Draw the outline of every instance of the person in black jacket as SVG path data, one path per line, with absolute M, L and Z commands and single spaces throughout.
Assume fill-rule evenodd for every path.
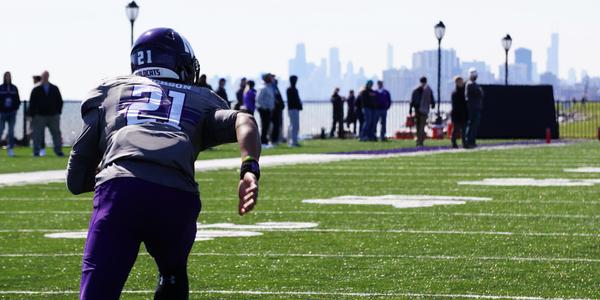
M 228 101 L 228 96 L 225 87 L 226 83 L 226 79 L 224 78 L 220 78 L 218 84 L 218 90 L 217 88 L 216 94 L 226 101 L 229 105 L 230 108 L 231 106 L 231 104 L 229 100 Z
M 352 127 L 352 131 L 356 136 L 357 130 L 356 132 L 357 126 L 357 119 L 356 98 L 353 90 L 350 90 L 346 101 L 347 103 L 347 113 L 345 121 L 348 127 L 348 128 Z
M 471 68 L 469 72 L 470 77 L 468 82 L 465 87 L 465 92 L 468 111 L 468 119 L 466 129 L 466 148 L 477 148 L 476 140 L 483 104 L 484 94 L 483 90 L 476 81 L 478 77 L 477 69 Z
M 16 119 L 16 115 L 21 103 L 18 90 L 16 86 L 12 84 L 11 72 L 4 72 L 3 85 L 0 85 L 0 140 L 3 134 L 5 126 L 7 127 L 7 152 L 9 157 L 14 156 L 14 150 L 13 150 L 15 142 L 14 137 L 14 130 Z
M 60 116 L 62 112 L 63 101 L 59 88 L 49 82 L 49 72 L 45 70 L 42 74 L 42 80 L 39 86 L 34 87 L 31 93 L 29 113 L 32 117 L 33 141 L 33 156 L 40 156 L 40 150 L 42 146 L 46 126 L 48 128 L 52 136 L 55 154 L 60 157 L 64 156 L 62 149 L 62 140 L 60 128 Z
M 198 80 L 197 86 L 198 86 L 210 89 L 212 91 L 213 89 L 211 85 L 207 83 L 207 78 L 206 74 L 201 74 L 200 78 L 199 76 L 199 82 Z
M 247 79 L 244 77 L 240 80 L 240 84 L 239 88 L 236 92 L 236 99 L 237 101 L 233 108 L 236 110 L 240 110 L 240 109 L 244 104 L 243 97 L 244 99 L 244 91 L 246 87 L 247 83 Z
M 299 125 L 299 113 L 303 108 L 301 98 L 300 100 L 298 89 L 296 88 L 298 77 L 292 74 L 289 79 L 290 83 L 290 87 L 286 90 L 288 105 L 289 126 L 288 127 L 288 145 L 291 147 L 296 147 L 300 146 L 298 141 Z
M 458 148 L 457 141 L 458 137 L 461 136 L 462 146 L 465 147 L 466 145 L 465 129 L 467 118 L 467 106 L 465 96 L 465 83 L 463 77 L 457 76 L 454 80 L 456 86 L 451 97 L 452 103 L 451 120 L 452 118 L 453 129 L 451 139 L 453 148 Z
M 285 104 L 282 96 L 278 87 L 278 82 L 275 78 L 273 81 L 273 85 L 275 100 L 275 107 L 273 111 L 272 120 L 272 125 L 273 125 L 271 133 L 271 140 L 272 144 L 277 145 L 280 141 L 282 137 L 283 116 L 283 112 L 285 108 Z
M 338 138 L 343 138 L 343 117 L 344 113 L 343 106 L 344 102 L 342 98 L 339 94 L 340 89 L 336 87 L 330 100 L 333 106 L 333 120 L 332 127 L 330 133 L 330 137 L 333 137 L 336 129 L 336 124 L 337 126 L 338 134 Z
M 373 89 L 373 80 L 368 80 L 365 85 L 364 89 L 359 93 L 357 100 L 357 108 L 361 107 L 360 108 L 362 112 L 363 120 L 361 123 L 359 137 L 360 141 L 376 141 L 376 124 L 377 93 Z M 360 115 L 359 118 L 360 121 Z

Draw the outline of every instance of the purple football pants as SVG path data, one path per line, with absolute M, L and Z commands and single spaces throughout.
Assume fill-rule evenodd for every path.
M 96 188 L 94 198 L 94 207 L 84 251 L 80 292 L 80 299 L 118 299 L 132 267 L 137 257 L 140 245 L 143 241 L 148 252 L 154 259 L 161 275 L 177 274 L 186 269 L 188 256 L 196 236 L 196 223 L 201 207 L 199 195 L 151 183 L 135 178 L 116 178 L 102 184 Z

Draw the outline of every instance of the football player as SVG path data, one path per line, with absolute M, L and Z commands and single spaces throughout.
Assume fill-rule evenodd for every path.
M 189 292 L 187 273 L 187 259 L 196 235 L 196 223 L 201 207 L 197 183 L 194 179 L 194 162 L 202 150 L 224 143 L 238 142 L 242 159 L 238 191 L 240 216 L 250 212 L 257 202 L 258 193 L 260 142 L 256 123 L 251 115 L 228 109 L 228 104 L 209 89 L 198 87 L 199 64 L 189 43 L 182 35 L 170 28 L 156 28 L 144 32 L 136 41 L 131 50 L 132 75 L 108 79 L 91 91 L 80 107 L 84 124 L 83 131 L 73 146 L 68 165 L 67 188 L 74 194 L 94 191 L 93 209 L 83 256 L 80 299 L 118 299 L 142 243 L 158 265 L 159 279 L 154 299 L 187 299 Z

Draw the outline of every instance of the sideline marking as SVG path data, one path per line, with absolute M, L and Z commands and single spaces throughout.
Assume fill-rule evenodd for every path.
M 593 186 L 600 183 L 600 179 L 565 179 L 561 178 L 545 179 L 523 178 L 488 178 L 478 181 L 459 181 L 458 185 L 470 185 L 493 186 L 522 186 L 545 187 L 559 187 L 564 186 L 568 187 L 581 186 Z
M 310 291 L 271 291 L 249 290 L 190 290 L 190 294 L 207 294 L 246 295 L 264 295 L 297 296 L 335 296 L 358 297 L 422 297 L 447 298 L 491 299 L 496 300 L 505 299 L 528 300 L 595 300 L 591 298 L 550 298 L 535 296 L 521 296 L 499 295 L 458 294 L 413 293 L 411 292 L 332 292 Z M 34 291 L 28 290 L 13 291 L 15 290 L 7 291 L 0 291 L 0 294 L 9 295 L 60 295 L 79 294 L 79 291 Z M 123 290 L 122 294 L 153 294 L 155 290 Z
M 317 164 L 341 161 L 375 159 L 395 157 L 402 157 L 425 156 L 446 153 L 487 151 L 531 148 L 564 146 L 568 143 L 557 143 L 553 144 L 531 144 L 525 145 L 521 144 L 496 146 L 492 145 L 471 150 L 455 149 L 448 149 L 425 151 L 418 151 L 401 153 L 379 154 L 296 154 L 270 155 L 261 157 L 260 162 L 262 167 L 304 164 Z M 52 170 L 48 171 L 25 172 L 0 174 L 0 186 L 13 186 L 33 184 L 44 184 L 52 182 L 64 182 L 66 177 L 66 170 Z M 218 170 L 233 169 L 239 168 L 239 158 L 227 158 L 225 159 L 199 160 L 195 162 L 195 170 L 201 172 Z
M 253 211 L 252 214 L 305 214 L 309 215 L 313 214 L 322 215 L 362 215 L 366 216 L 373 215 L 420 215 L 425 216 L 466 217 L 491 218 L 546 218 L 569 219 L 600 219 L 600 215 L 584 215 L 580 214 L 576 215 L 566 214 L 529 214 L 507 213 L 488 213 L 482 212 L 478 213 L 444 212 L 435 212 L 399 211 L 329 211 L 301 210 L 283 211 L 263 210 L 261 211 Z M 0 215 L 3 214 L 91 214 L 91 211 L 0 211 Z M 222 210 L 224 211 L 205 211 L 201 212 L 202 215 L 209 214 L 237 214 L 236 211 Z M 579 203 L 582 204 L 589 204 L 587 203 Z
M 289 232 L 319 232 L 326 233 L 330 232 L 349 233 L 369 233 L 392 234 L 420 234 L 443 235 L 488 235 L 511 236 L 522 236 L 545 237 L 600 237 L 600 233 L 580 233 L 558 232 L 513 232 L 491 231 L 483 231 L 437 230 L 396 229 L 383 229 L 379 230 L 375 229 L 351 229 L 353 228 L 323 229 L 310 228 L 308 229 L 263 229 L 260 231 Z M 65 229 L 0 229 L 0 233 L 11 233 L 15 232 L 20 233 L 42 233 L 65 232 Z
M 491 198 L 471 197 L 447 196 L 410 195 L 385 195 L 383 196 L 342 196 L 325 199 L 310 199 L 302 200 L 303 203 L 322 204 L 331 204 L 362 205 L 388 205 L 397 208 L 407 208 L 430 207 L 437 205 L 459 205 L 464 204 L 468 201 L 488 201 L 492 200 Z
M 318 258 L 358 258 L 399 259 L 430 260 L 488 260 L 530 262 L 572 262 L 595 263 L 600 263 L 600 259 L 586 258 L 541 257 L 531 257 L 473 256 L 451 255 L 397 255 L 375 254 L 330 254 L 308 253 L 229 253 L 207 252 L 199 252 L 195 253 L 191 252 L 189 256 L 211 256 L 234 257 L 283 257 Z M 20 258 L 31 257 L 81 257 L 83 253 L 7 253 L 5 254 L 0 254 L 0 257 Z M 144 256 L 148 256 L 148 252 L 142 252 L 137 255 Z

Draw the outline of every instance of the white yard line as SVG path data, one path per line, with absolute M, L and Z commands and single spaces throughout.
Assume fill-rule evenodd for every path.
M 580 215 L 558 214 L 526 214 L 504 213 L 463 213 L 457 212 L 453 213 L 437 212 L 396 211 L 316 211 L 312 210 L 308 211 L 297 210 L 289 211 L 257 210 L 252 212 L 255 214 L 300 214 L 337 215 L 408 215 L 431 216 L 464 217 L 491 218 L 545 218 L 568 219 L 600 219 L 600 216 L 594 215 Z M 0 211 L 0 215 L 7 214 L 80 214 L 87 215 L 92 213 L 92 211 L 60 211 L 28 210 L 26 211 Z M 200 214 L 236 214 L 235 210 L 224 210 L 222 211 L 204 211 Z
M 600 201 L 590 200 L 493 200 L 493 203 L 529 204 L 538 204 L 542 205 L 555 204 L 566 204 L 589 205 L 600 205 Z M 92 203 L 91 195 L 89 198 L 77 197 L 50 197 L 0 197 L 0 201 L 12 201 L 16 202 L 21 201 L 85 201 Z M 259 199 L 262 201 L 291 201 L 300 200 L 295 197 L 280 197 L 264 196 Z M 202 201 L 232 201 L 237 200 L 233 197 L 212 197 L 204 199 Z
M 266 228 L 260 230 L 263 232 L 286 232 L 327 233 L 362 233 L 385 234 L 406 234 L 429 235 L 473 235 L 512 236 L 522 236 L 545 237 L 591 237 L 596 238 L 600 237 L 600 233 L 580 233 L 558 232 L 514 232 L 492 231 L 473 231 L 451 230 L 427 230 L 405 229 L 355 229 L 351 228 L 309 229 L 270 229 Z M 0 233 L 51 233 L 55 232 L 88 231 L 85 229 L 74 230 L 64 229 L 0 229 Z
M 503 300 L 504 299 L 527 300 L 594 300 L 590 298 L 551 298 L 535 296 L 490 295 L 468 294 L 447 294 L 425 293 L 403 292 L 350 292 L 334 291 L 330 292 L 324 291 L 271 291 L 249 290 L 191 290 L 189 294 L 222 295 L 231 295 L 280 296 L 316 296 L 361 297 L 367 298 L 376 297 L 408 297 L 431 298 L 459 298 Z M 72 290 L 52 291 L 13 290 L 12 290 L 0 291 L 0 295 L 68 295 L 79 294 L 79 291 Z M 155 290 L 124 290 L 122 294 L 153 294 Z
M 435 255 L 397 255 L 375 254 L 331 254 L 309 253 L 229 253 L 207 252 L 201 252 L 197 253 L 190 253 L 190 256 L 207 256 L 230 257 L 255 257 L 264 258 L 279 257 L 284 258 L 288 257 L 293 258 L 330 258 L 334 259 L 345 258 L 364 258 L 387 259 L 429 260 L 441 260 L 445 261 L 452 260 L 510 261 L 527 262 L 565 262 L 588 263 L 600 263 L 600 259 L 584 258 L 543 257 L 489 256 Z M 0 258 L 4 257 L 9 258 L 55 257 L 81 257 L 82 253 L 8 253 L 0 254 Z M 142 252 L 138 255 L 145 256 L 150 254 Z
M 369 155 L 365 154 L 298 154 L 274 155 L 264 156 L 260 158 L 261 167 L 266 167 L 301 164 L 316 164 L 340 161 L 356 160 L 375 159 L 392 157 L 413 156 L 421 156 L 445 153 L 450 153 L 471 151 L 488 151 L 514 149 L 563 146 L 566 143 L 557 143 L 553 144 L 513 145 L 473 149 L 474 150 L 450 149 L 402 153 L 382 154 Z M 64 182 L 66 177 L 66 170 L 55 170 L 53 171 L 42 171 L 0 174 L 0 186 L 9 186 L 33 184 L 41 184 L 53 182 Z M 230 158 L 226 159 L 200 160 L 195 162 L 195 169 L 199 172 L 239 168 L 240 164 L 240 158 Z
M 287 231 L 302 232 L 318 232 L 327 233 L 331 232 L 344 233 L 368 233 L 391 234 L 420 234 L 443 235 L 489 235 L 512 236 L 524 236 L 547 237 L 600 237 L 600 233 L 596 234 L 588 233 L 578 233 L 556 232 L 513 232 L 491 231 L 472 231 L 450 230 L 424 230 L 402 229 L 379 230 L 373 229 L 289 229 L 277 230 L 281 232 Z M 267 232 L 272 230 L 263 230 Z

